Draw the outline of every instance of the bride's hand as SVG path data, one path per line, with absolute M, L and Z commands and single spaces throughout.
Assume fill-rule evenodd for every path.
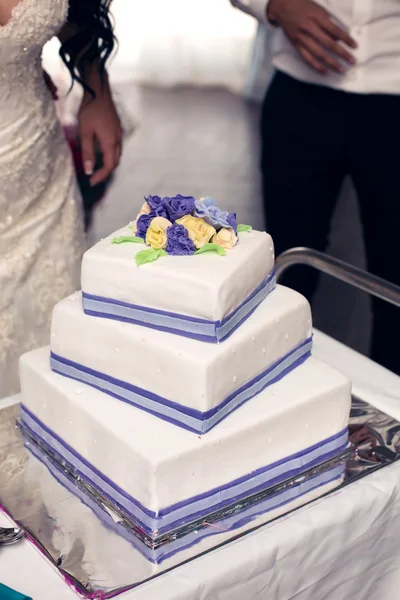
M 120 121 L 107 80 L 102 86 L 96 86 L 95 90 L 96 94 L 95 98 L 87 92 L 84 96 L 79 113 L 79 129 L 85 175 L 91 176 L 90 183 L 94 186 L 107 179 L 112 172 L 119 164 L 122 150 L 122 130 Z M 103 167 L 95 172 L 95 139 L 99 143 L 103 159 Z

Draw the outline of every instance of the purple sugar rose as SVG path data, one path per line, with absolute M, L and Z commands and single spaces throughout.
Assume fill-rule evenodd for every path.
M 169 220 L 173 222 L 181 218 L 186 215 L 193 214 L 195 207 L 195 198 L 191 196 L 183 196 L 179 194 L 174 197 L 167 197 L 163 198 L 168 215 Z
M 210 225 L 211 225 L 217 229 L 223 228 L 229 228 L 230 226 L 228 219 L 229 215 L 228 211 L 222 211 L 215 203 L 211 198 L 207 198 L 200 202 L 198 201 L 195 202 L 195 216 L 202 218 Z
M 217 206 L 215 200 L 210 197 L 206 197 L 202 199 L 203 204 L 208 207 L 213 206 Z
M 146 197 L 145 196 L 145 200 L 150 207 L 151 211 L 155 213 L 155 216 L 160 216 L 165 218 L 169 218 L 164 200 L 160 197 L 156 195 L 150 195 Z
M 194 254 L 195 250 L 196 250 L 193 242 L 189 237 L 187 229 L 182 225 L 174 224 L 167 229 L 167 241 L 166 252 L 171 255 L 177 255 L 181 256 Z
M 154 195 L 149 195 L 146 197 L 147 196 L 143 197 L 150 207 L 152 211 L 155 211 L 158 207 L 163 206 L 164 206 L 164 204 L 160 196 Z
M 145 239 L 148 228 L 152 220 L 157 216 L 160 216 L 153 211 L 152 210 L 149 214 L 145 214 L 140 216 L 136 223 L 137 230 L 136 232 L 136 236 Z
M 201 218 L 206 219 L 204 218 L 208 217 L 209 211 L 209 207 L 213 206 L 217 206 L 216 205 L 215 201 L 211 198 L 208 197 L 204 198 L 200 201 L 196 201 L 195 204 L 195 216 Z
M 227 218 L 229 225 L 234 231 L 236 235 L 237 232 L 237 217 L 236 213 L 230 213 Z

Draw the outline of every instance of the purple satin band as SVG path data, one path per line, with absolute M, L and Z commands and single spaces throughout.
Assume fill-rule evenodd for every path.
M 165 332 L 183 336 L 209 343 L 219 343 L 226 339 L 247 320 L 257 307 L 276 286 L 276 280 L 274 270 L 235 310 L 221 320 L 213 321 L 190 316 L 156 309 L 128 303 L 111 298 L 107 298 L 87 293 L 82 289 L 82 301 L 85 314 L 143 326 Z
M 203 434 L 210 430 L 246 402 L 261 392 L 267 387 L 278 381 L 305 361 L 311 355 L 312 338 L 309 338 L 278 360 L 267 369 L 233 392 L 218 405 L 210 410 L 203 412 L 174 402 L 143 389 L 52 353 L 50 359 L 52 371 L 64 376 L 85 383 L 109 395 L 171 423 L 197 433 Z
M 309 480 L 305 483 L 300 483 L 292 486 L 289 498 L 286 492 L 279 493 L 274 497 L 272 505 L 267 509 L 260 507 L 258 511 L 250 515 L 239 513 L 236 518 L 226 519 L 220 523 L 220 530 L 213 528 L 203 529 L 193 536 L 193 534 L 183 537 L 155 550 L 151 549 L 119 523 L 115 523 L 108 513 L 106 512 L 88 496 L 78 488 L 52 463 L 41 454 L 31 443 L 29 449 L 49 470 L 58 482 L 71 493 L 78 497 L 84 504 L 90 508 L 105 526 L 121 536 L 130 543 L 150 562 L 154 564 L 160 564 L 177 553 L 189 549 L 199 543 L 202 539 L 230 531 L 234 531 L 244 526 L 259 515 L 282 507 L 311 491 L 315 490 L 322 486 L 340 480 L 344 472 L 344 465 L 335 467 L 324 473 Z
M 219 487 L 164 508 L 157 513 L 146 508 L 137 500 L 128 494 L 88 462 L 72 448 L 34 416 L 26 407 L 22 406 L 21 411 L 22 423 L 33 438 L 38 440 L 46 447 L 57 454 L 65 461 L 65 456 L 61 456 L 59 452 L 53 448 L 52 440 L 54 440 L 74 458 L 67 461 L 77 473 L 116 505 L 144 530 L 151 536 L 156 529 L 159 533 L 172 530 L 180 521 L 169 520 L 168 526 L 163 527 L 163 518 L 183 508 L 187 508 L 187 519 L 194 520 L 210 513 L 210 506 L 198 511 L 193 511 L 190 506 L 200 501 L 205 501 L 209 498 L 238 486 L 243 483 L 250 482 L 245 493 L 234 495 L 226 501 L 211 505 L 214 510 L 227 506 L 233 502 L 266 488 L 266 483 L 251 487 L 251 481 L 260 475 L 264 475 L 269 487 L 300 473 L 313 466 L 324 462 L 338 455 L 347 447 L 348 441 L 347 429 L 325 440 L 291 456 L 254 471 L 225 485 Z M 132 505 L 137 507 L 146 515 L 155 521 L 155 528 L 151 528 L 134 514 L 103 489 L 101 482 L 98 486 L 88 476 L 83 474 L 79 464 L 86 466 L 96 477 L 113 490 L 122 498 L 126 498 Z M 296 459 L 300 459 L 301 466 L 296 469 L 288 469 L 277 477 L 268 479 L 268 472 L 279 466 L 283 466 Z M 307 454 L 320 450 L 316 459 L 307 461 Z M 326 447 L 333 444 L 334 448 L 328 451 Z M 28 421 L 33 422 L 32 427 Z

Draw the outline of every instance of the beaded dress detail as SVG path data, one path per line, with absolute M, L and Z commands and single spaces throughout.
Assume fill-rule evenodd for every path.
M 47 343 L 52 310 L 55 303 L 79 288 L 80 261 L 85 247 L 83 227 L 82 204 L 77 185 L 70 151 L 56 115 L 55 104 L 44 82 L 41 60 L 42 49 L 46 42 L 59 32 L 67 17 L 68 0 L 20 0 L 7 24 L 0 27 L 0 398 L 18 391 L 18 359 L 21 354 Z

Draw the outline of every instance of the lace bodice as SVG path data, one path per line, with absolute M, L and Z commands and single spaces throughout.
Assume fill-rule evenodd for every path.
M 7 24 L 0 27 L 0 315 L 0 397 L 17 389 L 17 363 L 20 354 L 34 347 L 48 343 L 48 327 L 53 306 L 59 300 L 79 287 L 79 266 L 84 244 L 82 227 L 81 202 L 77 189 L 71 157 L 56 115 L 54 103 L 43 79 L 41 56 L 44 44 L 59 32 L 67 16 L 68 0 L 20 0 Z
M 0 28 L 0 88 L 1 130 L 5 130 L 6 126 L 15 123 L 17 117 L 22 118 L 27 121 L 32 118 L 36 121 L 35 127 L 38 123 L 37 116 L 43 117 L 44 107 L 48 107 L 48 93 L 43 79 L 41 65 L 41 56 L 44 44 L 59 32 L 67 16 L 68 0 L 20 0 L 19 4 L 15 7 L 8 23 Z M 45 128 L 46 123 L 39 119 L 41 127 Z

